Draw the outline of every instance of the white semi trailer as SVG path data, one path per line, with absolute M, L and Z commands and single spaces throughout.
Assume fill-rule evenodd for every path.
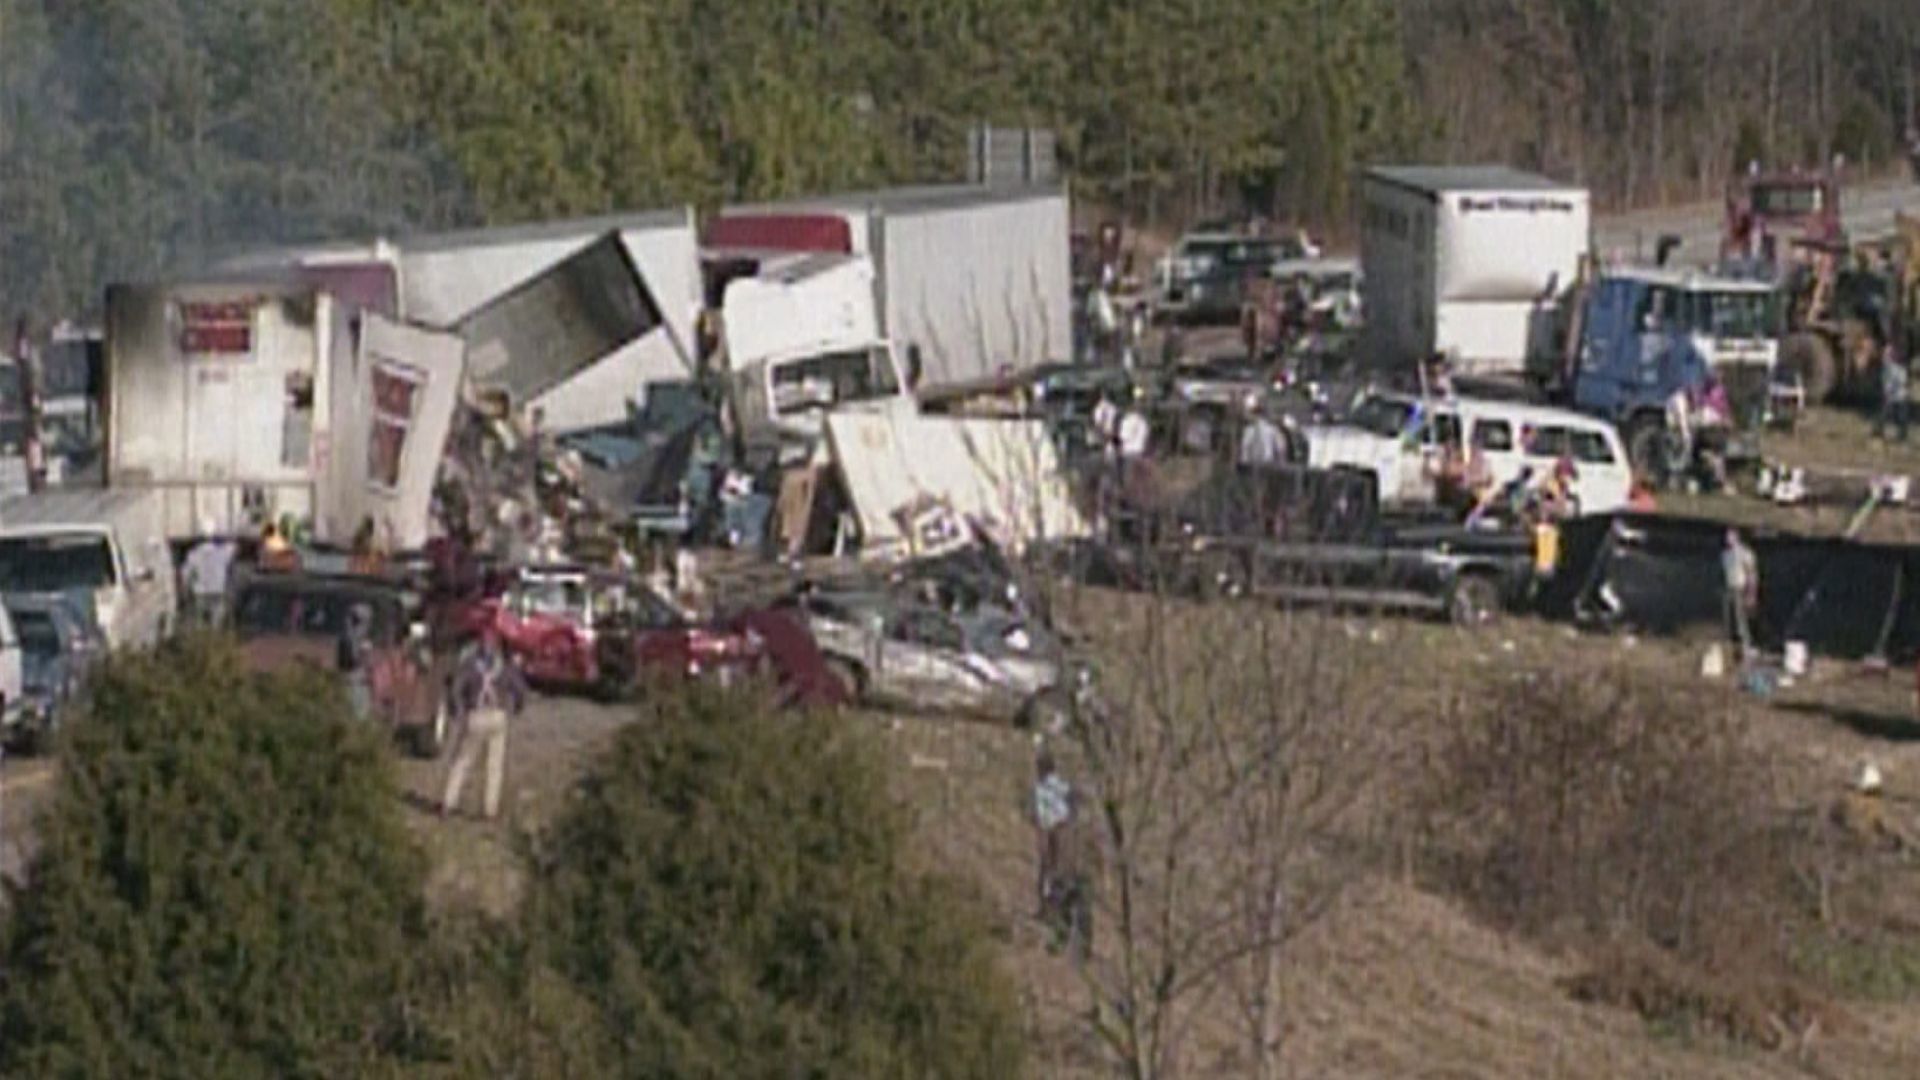
M 1438 352 L 1453 356 L 1460 372 L 1479 375 L 1520 376 L 1557 324 L 1557 304 L 1575 283 L 1583 256 L 1590 250 L 1591 210 L 1588 191 L 1539 176 L 1499 166 L 1441 167 L 1369 168 L 1361 183 L 1361 253 L 1366 327 L 1363 355 L 1384 368 L 1402 370 Z
M 873 285 L 880 335 L 892 341 L 920 390 L 931 389 L 1072 358 L 1070 200 L 1062 187 L 1004 190 L 965 186 L 900 189 L 725 209 L 707 228 L 702 243 L 707 252 L 812 252 L 869 257 L 874 265 Z

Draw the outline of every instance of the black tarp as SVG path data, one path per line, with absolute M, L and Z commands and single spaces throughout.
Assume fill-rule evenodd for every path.
M 1760 575 L 1760 607 L 1752 630 L 1758 644 L 1778 650 L 1788 641 L 1804 641 L 1813 654 L 1848 659 L 1881 656 L 1902 664 L 1920 655 L 1920 546 L 1861 543 L 1844 539 L 1807 537 L 1767 530 L 1739 530 L 1754 552 Z M 1548 616 L 1589 619 L 1606 615 L 1624 625 L 1646 633 L 1665 634 L 1725 625 L 1726 611 L 1721 559 L 1728 525 L 1715 521 L 1642 515 L 1620 515 L 1579 519 L 1564 526 L 1558 574 L 1540 598 Z

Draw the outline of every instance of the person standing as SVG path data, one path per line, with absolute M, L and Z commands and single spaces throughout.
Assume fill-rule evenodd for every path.
M 1271 468 L 1285 464 L 1288 450 L 1287 438 L 1280 428 L 1261 408 L 1257 398 L 1250 397 L 1245 406 L 1246 420 L 1238 447 L 1238 464 L 1244 468 Z
M 1907 439 L 1910 420 L 1909 390 L 1910 386 L 1909 373 L 1892 341 L 1882 347 L 1880 359 L 1880 378 L 1881 402 L 1873 427 L 1873 438 L 1882 439 L 1887 426 L 1891 424 L 1897 430 L 1897 441 L 1904 443 Z
M 373 612 L 370 605 L 362 602 L 353 605 L 336 644 L 336 668 L 346 680 L 349 697 L 355 717 L 364 719 L 372 713 L 371 673 Z
M 197 624 L 210 627 L 219 625 L 223 617 L 235 547 L 230 539 L 219 535 L 216 525 L 210 518 L 201 522 L 200 539 L 187 555 L 183 565 L 183 576 L 190 607 L 190 619 Z
M 1053 916 L 1058 884 L 1058 872 L 1064 835 L 1072 815 L 1072 788 L 1059 772 L 1051 751 L 1042 744 L 1037 754 L 1035 768 L 1036 776 L 1032 794 L 1032 819 L 1038 834 L 1038 863 L 1037 886 L 1039 913 L 1044 922 Z
M 1736 529 L 1728 528 L 1725 537 L 1725 546 L 1721 558 L 1728 620 L 1744 663 L 1752 649 L 1752 621 L 1758 610 L 1759 596 L 1759 576 L 1756 556 L 1752 548 L 1745 543 Z
M 528 690 L 523 675 L 506 656 L 497 635 L 488 631 L 461 662 L 452 687 L 454 715 L 463 728 L 448 777 L 440 812 L 443 817 L 457 810 L 469 771 L 484 749 L 487 761 L 483 803 L 484 816 L 490 820 L 498 814 L 505 776 L 508 731 L 511 719 L 523 710 Z

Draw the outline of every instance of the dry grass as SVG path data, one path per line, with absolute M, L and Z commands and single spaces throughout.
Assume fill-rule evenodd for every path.
M 1290 621 L 1293 638 L 1270 636 L 1269 646 L 1298 649 L 1301 634 L 1326 644 L 1341 657 L 1339 671 L 1364 675 L 1365 719 L 1401 744 L 1375 762 L 1386 783 L 1373 785 L 1352 855 L 1364 866 L 1335 911 L 1287 947 L 1285 1066 L 1295 1075 L 1385 1076 L 1908 1076 L 1920 1036 L 1920 1009 L 1911 1001 L 1862 1000 L 1816 971 L 1778 970 L 1758 997 L 1726 989 L 1735 976 L 1701 964 L 1624 966 L 1619 954 L 1573 947 L 1565 937 L 1502 934 L 1460 902 L 1421 889 L 1403 872 L 1409 861 L 1368 827 L 1399 822 L 1396 794 L 1447 745 L 1442 719 L 1500 670 L 1559 671 L 1568 679 L 1631 678 L 1662 698 L 1676 716 L 1718 714 L 1755 762 L 1749 791 L 1763 817 L 1797 820 L 1836 794 L 1864 752 L 1876 752 L 1891 777 L 1920 779 L 1916 752 L 1834 725 L 1826 715 L 1773 708 L 1697 676 L 1698 648 L 1670 643 L 1576 636 L 1559 627 L 1517 620 L 1478 634 L 1422 622 L 1343 615 L 1280 616 L 1246 607 L 1203 608 L 1098 592 L 1062 596 L 1062 609 L 1104 649 L 1136 649 L 1105 659 L 1128 680 L 1148 677 L 1136 648 L 1149 623 L 1194 654 L 1194 671 L 1223 671 L 1245 662 L 1257 619 Z M 1007 962 L 1029 997 L 1041 1076 L 1101 1076 L 1099 1047 L 1086 1033 L 1088 989 L 1070 966 L 1048 953 L 1032 919 L 1035 840 L 1022 811 L 1034 751 L 1026 735 L 976 724 L 909 720 L 875 723 L 905 764 L 902 775 L 934 858 L 980 883 L 1000 913 Z M 1860 910 L 1839 916 L 1848 927 L 1874 926 L 1881 936 L 1920 933 L 1920 926 L 1888 929 L 1886 899 L 1869 896 L 1865 881 L 1887 881 L 1870 856 L 1840 843 L 1830 853 L 1833 865 L 1854 867 L 1845 891 Z M 1231 1018 L 1221 1014 L 1195 1026 L 1192 1076 L 1247 1076 Z M 1900 696 L 1891 683 L 1829 666 L 1794 691 L 1797 703 L 1877 699 L 1889 709 Z M 1701 1023 L 1649 1022 L 1625 1006 L 1681 1001 Z M 1900 988 L 1899 972 L 1869 967 L 1855 982 Z M 1772 1018 L 1784 1018 L 1790 1036 L 1784 1051 L 1761 1048 L 1777 1044 Z M 1111 921 L 1103 919 L 1097 933 L 1105 950 Z M 1581 1004 L 1571 990 L 1613 1004 Z M 1805 1060 L 1794 1056 L 1810 1030 Z M 1829 996 L 1849 999 L 1828 1012 Z

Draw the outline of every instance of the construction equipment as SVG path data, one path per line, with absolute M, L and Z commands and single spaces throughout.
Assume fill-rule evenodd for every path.
M 1840 180 L 1834 171 L 1762 174 L 1755 170 L 1736 181 L 1729 194 L 1722 256 L 1729 264 L 1774 280 L 1780 289 L 1784 319 L 1781 367 L 1798 378 L 1807 403 L 1819 403 L 1833 397 L 1868 398 L 1875 392 L 1879 345 L 1890 340 L 1910 354 L 1913 344 L 1915 251 L 1920 251 L 1920 225 L 1904 218 L 1898 235 L 1880 243 L 1860 243 L 1847 235 L 1841 221 Z

